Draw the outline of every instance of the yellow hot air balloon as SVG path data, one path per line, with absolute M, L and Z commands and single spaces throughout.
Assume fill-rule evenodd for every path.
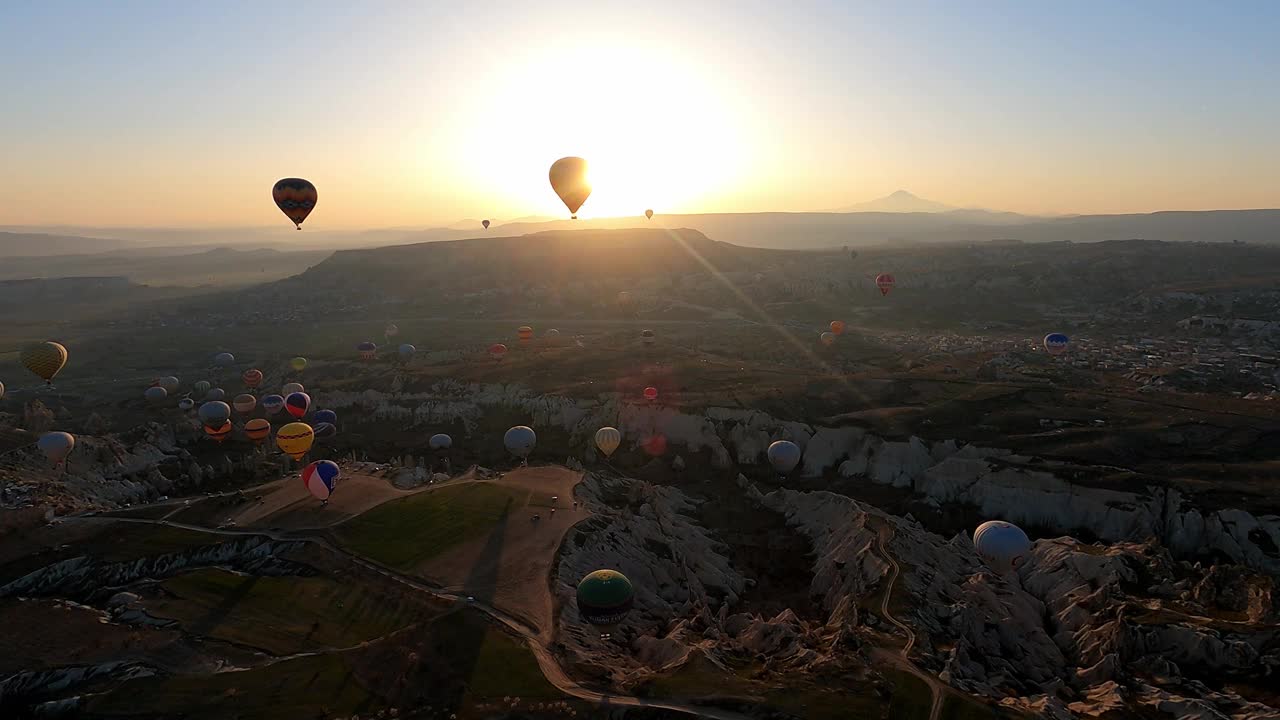
M 314 441 L 314 430 L 310 425 L 300 422 L 292 422 L 277 430 L 276 441 L 278 448 L 295 460 L 299 460 L 309 451 Z
M 621 435 L 620 431 L 612 427 L 601 427 L 595 435 L 595 441 L 597 446 L 608 459 L 619 446 L 621 442 Z
M 52 380 L 65 365 L 68 358 L 68 353 L 65 347 L 59 343 L 51 341 L 46 341 L 27 346 L 21 351 L 20 360 L 26 368 L 50 384 Z
M 308 362 L 305 357 L 298 356 L 291 359 L 289 363 L 292 370 L 299 372 L 303 370 L 307 366 Z
M 587 161 L 578 157 L 565 157 L 556 161 L 550 168 L 549 177 L 553 189 L 564 203 L 571 213 L 572 219 L 576 219 L 576 213 L 589 196 L 592 189 L 587 174 Z

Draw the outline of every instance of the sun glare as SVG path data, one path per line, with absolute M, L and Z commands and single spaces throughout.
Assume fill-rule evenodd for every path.
M 493 78 L 481 91 L 488 105 L 479 121 L 461 129 L 463 140 L 455 149 L 477 192 L 491 194 L 495 205 L 545 214 L 567 214 L 547 184 L 547 171 L 553 160 L 568 154 L 587 158 L 593 193 L 578 215 L 583 218 L 641 214 L 647 207 L 663 212 L 694 211 L 705 196 L 725 191 L 742 166 L 741 129 L 728 101 L 712 82 L 698 74 L 696 67 L 655 52 L 607 47 L 580 47 L 509 63 L 506 74 Z

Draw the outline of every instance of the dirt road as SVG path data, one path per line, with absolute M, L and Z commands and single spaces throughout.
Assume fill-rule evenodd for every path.
M 887 540 L 892 537 L 892 529 L 886 524 L 879 529 L 877 536 L 877 550 L 891 568 L 891 574 L 881 601 L 880 613 L 887 620 L 905 634 L 907 641 L 897 656 L 877 648 L 877 653 L 891 662 L 922 680 L 929 687 L 932 699 L 929 720 L 938 720 L 947 691 L 946 686 L 933 675 L 923 672 L 910 660 L 909 655 L 915 644 L 916 636 L 913 630 L 892 615 L 890 605 L 893 590 L 900 573 L 900 566 L 886 548 Z

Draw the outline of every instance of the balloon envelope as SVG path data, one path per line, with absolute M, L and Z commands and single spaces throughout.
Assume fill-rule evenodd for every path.
M 144 393 L 144 398 L 149 402 L 156 405 L 162 404 L 167 400 L 168 394 L 164 387 L 157 386 L 153 386 L 146 389 Z
M 658 396 L 658 391 L 656 387 L 651 386 L 644 388 L 643 393 L 644 399 L 651 401 L 655 400 Z
M 587 162 L 581 157 L 565 157 L 556 161 L 551 167 L 549 173 L 549 179 L 553 189 L 571 213 L 571 217 L 576 218 L 576 213 L 589 196 L 591 192 L 591 186 L 587 176 Z
M 284 406 L 285 402 L 283 396 L 274 394 L 264 397 L 260 402 L 263 409 L 268 415 L 274 415 L 280 411 Z
M 270 422 L 262 418 L 256 418 L 249 420 L 244 427 L 245 436 L 256 443 L 264 441 L 271 434 L 271 427 Z
M 844 322 L 840 320 L 835 320 L 830 323 L 830 331 L 837 336 L 843 334 L 846 326 Z
M 893 288 L 896 284 L 896 280 L 892 274 L 888 273 L 881 273 L 875 277 L 876 284 L 882 294 L 883 295 L 887 295 Z
M 336 411 L 325 409 L 316 412 L 313 417 L 314 421 L 318 423 L 327 423 L 336 424 L 337 420 Z
M 654 211 L 651 209 L 646 209 L 645 214 L 647 219 L 651 219 L 654 215 Z
M 527 458 L 536 444 L 536 435 L 532 428 L 521 425 L 510 428 L 504 435 L 504 445 L 508 451 L 520 458 Z
M 452 438 L 447 434 L 439 433 L 432 436 L 429 440 L 429 445 L 432 450 L 442 450 L 451 448 L 452 442 Z
M 202 404 L 199 409 L 198 415 L 203 424 L 207 426 L 216 428 L 220 427 L 230 419 L 231 409 L 225 402 L 217 401 L 210 401 Z
M 399 346 L 398 350 L 400 357 L 406 360 L 412 358 L 416 351 L 416 346 L 406 343 Z
M 205 395 L 206 399 L 212 401 L 220 401 L 225 399 L 226 395 L 225 391 L 221 388 L 211 388 Z
M 482 226 L 486 229 L 488 229 L 490 225 L 490 220 L 486 219 L 482 221 Z
M 299 178 L 284 178 L 276 182 L 272 190 L 272 197 L 278 207 L 299 229 L 302 222 L 306 219 L 317 203 L 318 195 L 315 186 L 309 181 Z
M 836 337 L 834 333 L 828 331 L 821 333 L 820 337 L 820 341 L 825 345 L 829 346 L 835 343 Z
M 285 407 L 289 414 L 295 418 L 301 418 L 307 414 L 311 401 L 310 396 L 303 392 L 295 392 L 288 395 L 285 399 Z
M 654 344 L 656 341 L 656 336 L 652 330 L 647 329 L 642 331 L 641 335 L 643 344 L 650 345 Z
M 595 435 L 595 442 L 600 451 L 608 458 L 613 454 L 620 445 L 622 437 L 621 432 L 613 427 L 606 426 L 599 429 Z
M 327 440 L 337 435 L 337 428 L 333 423 L 323 422 L 319 422 L 314 424 L 314 436 L 316 440 Z
M 361 358 L 367 360 L 372 360 L 376 355 L 377 347 L 375 343 L 368 341 L 357 344 L 356 348 Z
M 156 380 L 155 385 L 165 389 L 166 392 L 170 394 L 177 392 L 180 382 L 175 376 L 166 376 Z
M 242 414 L 247 414 L 253 411 L 257 404 L 257 400 L 255 396 L 247 393 L 243 393 L 235 397 L 232 402 L 232 406 L 235 411 Z
M 219 367 L 226 367 L 235 363 L 235 359 L 234 355 L 228 352 L 221 352 L 214 356 L 214 364 Z
M 767 450 L 767 456 L 775 471 L 782 475 L 789 474 L 799 463 L 802 453 L 798 445 L 790 441 L 780 440 L 772 443 Z
M 1003 573 L 1020 567 L 1029 556 L 1031 547 L 1029 539 L 1023 530 L 1015 525 L 1004 521 L 986 521 L 974 531 L 973 541 L 978 554 L 989 567 L 998 572 Z
M 335 489 L 337 481 L 341 473 L 338 465 L 330 460 L 321 460 L 313 462 L 306 466 L 301 475 L 303 484 L 314 497 L 321 500 L 327 500 Z
M 301 371 L 307 366 L 308 362 L 305 357 L 298 356 L 291 359 L 289 362 L 291 369 L 295 371 Z
M 193 390 L 195 395 L 202 397 L 208 393 L 212 388 L 210 381 L 203 380 L 196 382 L 193 386 Z
M 490 346 L 489 353 L 495 360 L 501 360 L 507 354 L 507 347 L 503 344 L 497 343 Z
M 591 625 L 599 627 L 612 627 L 621 622 L 632 608 L 634 601 L 634 589 L 628 578 L 617 570 L 596 570 L 583 578 L 578 585 L 576 596 L 580 616 Z
M 314 430 L 309 424 L 298 422 L 292 422 L 279 429 L 276 436 L 276 443 L 280 450 L 294 459 L 299 460 L 309 451 L 314 442 Z
M 295 382 L 291 382 L 284 385 L 281 392 L 282 396 L 287 396 L 294 393 L 304 392 L 305 390 L 304 386 L 300 383 Z
M 233 429 L 233 425 L 230 421 L 226 421 L 221 424 L 216 426 L 204 425 L 205 434 L 215 441 L 221 443 L 229 437 Z
M 1062 354 L 1068 349 L 1069 343 L 1069 337 L 1062 333 L 1050 333 L 1043 338 L 1043 346 L 1050 355 L 1058 355 Z
M 246 387 L 255 388 L 259 386 L 263 380 L 263 373 L 257 369 L 248 369 L 242 375 L 242 379 Z
M 179 402 L 178 406 L 180 410 L 185 411 L 189 411 L 195 408 L 195 401 L 190 398 L 182 398 Z
M 51 341 L 45 341 L 25 346 L 20 354 L 20 361 L 29 370 L 48 383 L 54 378 L 66 364 L 68 357 L 68 353 L 65 347 L 59 343 Z
M 56 465 L 61 465 L 75 447 L 75 439 L 71 434 L 64 432 L 49 432 L 40 436 L 37 442 L 37 447 L 52 462 Z

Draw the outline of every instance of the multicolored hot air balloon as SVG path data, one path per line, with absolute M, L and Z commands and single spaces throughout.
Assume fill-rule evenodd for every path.
M 486 219 L 482 221 L 482 225 L 486 230 L 489 228 L 490 224 L 490 220 Z
M 1051 355 L 1056 356 L 1065 353 L 1068 348 L 1070 340 L 1068 336 L 1062 333 L 1055 333 L 1046 334 L 1043 340 L 1043 345 L 1046 351 Z
M 315 186 L 307 180 L 298 178 L 285 178 L 276 182 L 272 190 L 273 200 L 282 212 L 295 224 L 296 228 L 300 231 L 300 226 L 314 208 L 318 200 L 318 196 Z
M 281 395 L 286 397 L 291 394 L 296 393 L 305 392 L 305 388 L 301 383 L 291 382 L 284 385 L 281 390 Z
M 228 422 L 231 414 L 231 408 L 225 402 L 217 401 L 204 402 L 199 408 L 198 416 L 202 423 L 207 427 L 220 428 L 224 423 Z
M 51 341 L 45 341 L 25 346 L 20 353 L 20 361 L 26 368 L 49 384 L 65 365 L 68 358 L 68 352 L 62 344 Z
M 653 386 L 649 386 L 643 389 L 643 395 L 646 400 L 651 402 L 656 400 L 658 396 L 658 389 Z
M 376 344 L 370 341 L 366 341 L 358 344 L 356 348 L 359 353 L 360 358 L 367 361 L 373 360 L 376 356 L 377 347 Z
M 529 326 L 520 326 L 517 331 L 518 338 L 521 345 L 528 345 L 532 340 L 534 336 L 534 330 Z
M 220 444 L 228 438 L 233 430 L 232 422 L 226 421 L 218 426 L 204 425 L 205 434 L 216 442 Z
M 257 369 L 248 369 L 242 375 L 242 379 L 246 387 L 253 389 L 257 388 L 262 382 L 264 377 L 262 372 Z
M 596 433 L 594 438 L 597 447 L 607 459 L 613 454 L 620 445 L 622 437 L 621 432 L 613 427 L 608 426 L 600 428 Z
M 295 460 L 300 460 L 310 449 L 314 442 L 314 430 L 310 425 L 300 422 L 293 422 L 284 426 L 277 431 L 276 438 L 277 447 L 283 452 Z
M 271 426 L 268 420 L 261 418 L 255 418 L 248 421 L 244 426 L 244 432 L 247 438 L 256 443 L 260 444 L 270 436 L 271 430 Z
M 783 439 L 772 443 L 767 450 L 767 457 L 775 471 L 784 476 L 790 473 L 798 464 L 803 453 L 797 444 Z
M 328 423 L 337 425 L 337 416 L 335 411 L 327 409 L 322 410 L 319 410 L 314 414 L 313 419 L 316 423 Z
M 652 209 L 646 209 L 645 211 L 645 215 L 647 219 L 652 219 L 654 212 Z
M 883 296 L 887 296 L 896 284 L 896 278 L 890 273 L 880 273 L 875 277 L 875 282 Z
M 1031 543 L 1024 531 L 1015 525 L 1004 521 L 986 521 L 974 531 L 973 542 L 976 550 L 985 563 L 998 573 L 1005 573 L 1020 567 L 1030 555 Z
M 634 604 L 634 589 L 628 578 L 617 570 L 603 569 L 594 571 L 583 578 L 578 585 L 576 596 L 579 613 L 583 620 L 600 630 L 602 635 L 607 637 L 612 630 L 625 619 Z
M 587 161 L 579 157 L 564 157 L 554 162 L 549 172 L 549 179 L 553 189 L 571 213 L 571 218 L 576 220 L 578 210 L 590 195 L 592 189 L 587 174 Z
M 278 413 L 285 406 L 285 400 L 283 396 L 277 394 L 274 394 L 263 397 L 260 404 L 267 415 L 272 416 Z
M 828 331 L 820 334 L 820 340 L 823 345 L 829 346 L 833 345 L 836 339 L 836 335 L 832 332 Z
M 236 396 L 232 402 L 232 406 L 235 411 L 241 414 L 249 414 L 256 408 L 257 402 L 256 397 L 248 393 L 243 393 Z
M 309 492 L 316 498 L 323 501 L 327 501 L 335 489 L 336 485 L 341 473 L 339 466 L 330 460 L 319 460 L 311 463 L 305 467 L 301 474 L 302 482 Z
M 842 335 L 847 325 L 842 320 L 832 320 L 829 326 L 831 332 L 837 336 Z
M 37 447 L 56 468 L 61 467 L 75 446 L 75 437 L 65 432 L 49 432 L 40 436 L 37 442 Z
M 511 427 L 504 435 L 504 443 L 506 450 L 525 461 L 536 445 L 536 435 L 532 428 L 522 425 Z
M 288 395 L 285 399 L 285 408 L 290 415 L 295 418 L 300 419 L 306 415 L 311 403 L 311 399 L 309 395 L 303 392 L 295 392 Z
M 305 357 L 295 356 L 289 362 L 290 368 L 296 372 L 300 372 L 306 368 L 308 361 Z
M 656 343 L 656 337 L 653 331 L 648 329 L 644 329 L 641 334 L 642 343 L 646 345 L 652 345 Z
M 493 359 L 499 361 L 505 357 L 508 351 L 507 345 L 500 343 L 495 343 L 489 347 L 488 352 Z

